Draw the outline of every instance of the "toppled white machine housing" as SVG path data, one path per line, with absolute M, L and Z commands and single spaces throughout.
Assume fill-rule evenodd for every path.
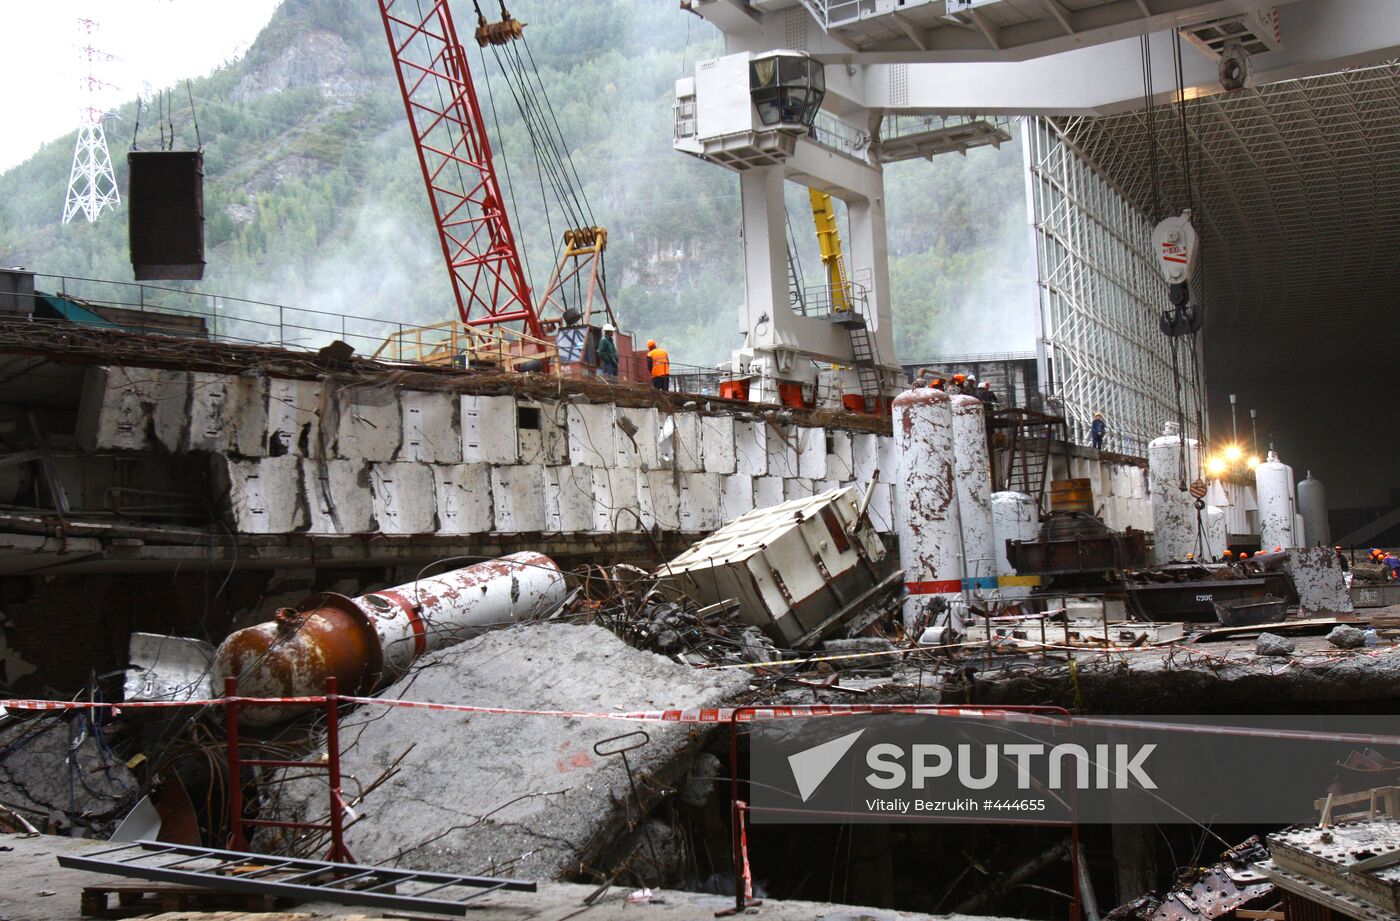
M 705 605 L 737 599 L 741 619 L 764 630 L 776 643 L 789 648 L 809 647 L 864 611 L 896 585 L 901 573 L 885 563 L 886 549 L 861 507 L 862 497 L 857 487 L 848 487 L 746 513 L 657 570 L 657 575 L 671 586 Z

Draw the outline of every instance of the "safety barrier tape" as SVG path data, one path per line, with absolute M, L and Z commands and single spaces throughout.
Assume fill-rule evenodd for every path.
M 384 707 L 478 714 L 673 723 L 702 723 L 717 724 L 881 714 L 913 715 L 1074 728 L 1134 730 L 1303 741 L 1320 741 L 1364 745 L 1400 745 L 1400 735 L 1347 732 L 1324 732 L 1265 727 L 1156 722 L 1118 718 L 1071 715 L 1048 708 L 985 707 L 929 704 L 850 704 L 689 708 L 611 712 L 556 710 L 537 710 L 337 695 L 339 702 Z M 113 703 L 78 701 L 29 700 L 0 700 L 0 708 L 22 711 L 109 710 L 115 715 L 126 709 L 139 709 L 223 705 L 230 700 L 240 705 L 324 706 L 327 697 L 246 698 L 242 696 L 177 702 L 149 701 Z
M 656 722 L 707 723 L 743 722 L 765 719 L 812 718 L 886 712 L 923 713 L 938 705 L 888 704 L 850 704 L 698 708 L 680 708 L 616 712 L 530 709 L 413 701 L 387 698 L 338 695 L 337 699 L 344 703 L 395 708 L 496 715 L 599 719 Z M 231 701 L 239 705 L 306 706 L 325 705 L 327 698 L 323 696 L 256 698 L 237 696 L 183 701 L 92 702 L 25 699 L 0 700 L 0 708 L 18 711 L 108 710 L 116 714 L 128 709 L 222 706 Z M 960 714 L 969 718 L 1005 719 L 1009 713 L 1019 718 L 1028 715 L 1026 711 L 942 706 L 937 708 L 941 716 Z

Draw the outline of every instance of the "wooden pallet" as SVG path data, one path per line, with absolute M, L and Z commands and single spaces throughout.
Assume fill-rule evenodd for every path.
M 189 912 L 205 910 L 239 909 L 235 914 L 264 913 L 292 905 L 292 901 L 258 894 L 232 893 L 199 887 L 152 884 L 110 884 L 84 887 L 81 897 L 81 915 L 86 918 L 127 918 L 159 912 Z M 109 898 L 116 895 L 116 905 L 112 905 Z

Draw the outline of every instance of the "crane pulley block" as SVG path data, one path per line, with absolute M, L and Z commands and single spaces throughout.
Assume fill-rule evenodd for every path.
M 504 45 L 522 37 L 525 24 L 509 15 L 503 10 L 503 19 L 496 22 L 488 22 L 484 16 L 479 15 L 475 38 L 479 46 L 484 48 L 488 45 Z
M 1188 208 L 1179 215 L 1164 220 L 1157 224 L 1152 233 L 1152 247 L 1157 257 L 1159 269 L 1167 282 L 1172 285 L 1188 283 L 1193 270 L 1199 250 L 1199 237 L 1191 221 L 1191 212 Z

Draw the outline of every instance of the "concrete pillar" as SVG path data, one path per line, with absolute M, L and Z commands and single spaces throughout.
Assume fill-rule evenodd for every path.
M 740 332 L 754 332 L 748 346 L 770 345 L 774 325 L 771 321 L 777 310 L 788 310 L 788 271 L 783 166 L 751 168 L 740 174 L 741 216 L 745 277 L 745 302 L 741 310 Z M 771 319 L 767 324 L 760 324 L 759 319 L 765 315 Z

